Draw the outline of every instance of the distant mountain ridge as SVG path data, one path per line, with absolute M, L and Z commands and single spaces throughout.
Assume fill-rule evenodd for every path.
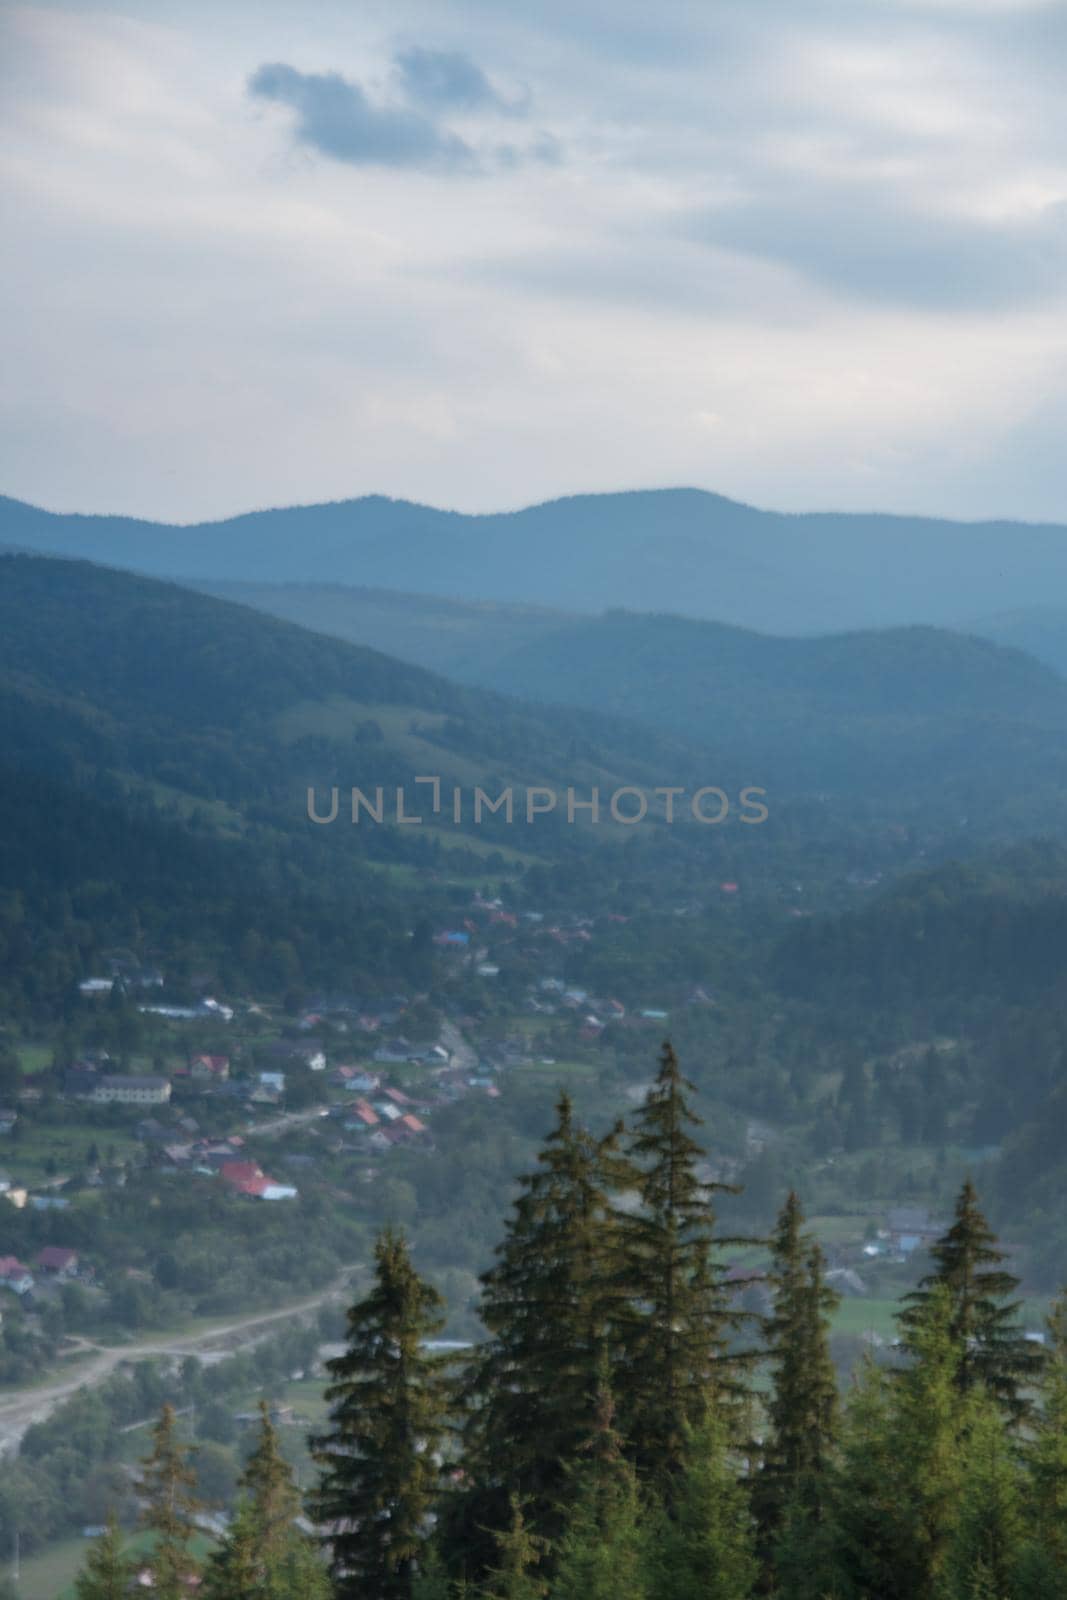
M 917 623 L 951 626 L 966 618 L 1041 605 L 1067 578 L 1067 527 L 1006 522 L 960 523 L 921 517 L 842 513 L 785 514 L 760 510 L 702 490 L 667 489 L 563 498 L 512 512 L 469 515 L 376 496 L 315 506 L 275 509 L 184 527 L 118 517 L 50 513 L 11 499 L 0 499 L 0 543 L 42 553 L 65 554 L 160 576 L 210 581 L 307 582 L 411 590 L 434 596 L 598 612 L 607 607 L 672 612 L 778 633 L 802 634 Z

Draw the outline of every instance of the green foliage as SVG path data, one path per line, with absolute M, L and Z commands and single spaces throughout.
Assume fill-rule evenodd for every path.
M 543 1600 L 548 1593 L 548 1586 L 538 1575 L 543 1556 L 545 1542 L 528 1528 L 518 1496 L 512 1495 L 510 1499 L 510 1519 L 507 1526 L 495 1535 L 497 1565 L 489 1568 L 485 1584 L 478 1589 L 479 1600 Z
M 968 1178 L 958 1197 L 953 1225 L 930 1249 L 935 1268 L 908 1297 L 900 1321 L 906 1349 L 915 1352 L 917 1331 L 923 1327 L 933 1294 L 945 1293 L 950 1310 L 948 1330 L 957 1352 L 956 1383 L 963 1394 L 980 1387 L 988 1392 L 1014 1419 L 1023 1416 L 1029 1407 L 1023 1387 L 1037 1377 L 1042 1367 L 1042 1351 L 1026 1340 L 1017 1324 L 1019 1301 L 1009 1301 L 1020 1281 L 1000 1266 L 1005 1258 L 979 1206 L 974 1186 Z
M 75 1600 L 124 1600 L 128 1594 L 132 1573 L 132 1563 L 124 1551 L 122 1535 L 113 1513 L 108 1518 L 105 1531 L 94 1541 L 87 1554 L 84 1565 L 75 1582 Z
M 596 1429 L 601 1354 L 607 1327 L 607 1285 L 612 1239 L 603 1173 L 611 1142 L 599 1143 L 574 1123 L 570 1098 L 560 1097 L 556 1123 L 539 1154 L 537 1170 L 524 1176 L 495 1265 L 483 1276 L 481 1315 L 490 1337 L 479 1349 L 464 1386 L 465 1452 L 474 1469 L 476 1492 L 459 1507 L 470 1559 L 470 1533 L 483 1526 L 499 1528 L 512 1500 L 520 1500 L 527 1523 L 541 1536 L 558 1532 L 558 1503 L 568 1470 Z
M 737 1362 L 728 1345 L 738 1318 L 728 1302 L 716 1250 L 714 1196 L 731 1190 L 725 1185 L 700 1180 L 696 1168 L 706 1153 L 688 1131 L 699 1123 L 684 1097 L 692 1087 L 682 1075 L 672 1046 L 663 1046 L 657 1077 L 638 1114 L 626 1153 L 631 1170 L 622 1177 L 638 1198 L 637 1208 L 617 1212 L 621 1294 L 615 1304 L 613 1338 L 619 1349 L 613 1383 L 620 1423 L 642 1480 L 664 1495 L 686 1459 L 686 1431 L 703 1424 L 712 1403 L 722 1404 L 738 1397 Z
M 579 1464 L 573 1467 L 567 1488 L 564 1530 L 556 1548 L 550 1600 L 645 1600 L 645 1536 L 635 1473 L 623 1455 L 622 1442 L 614 1426 L 614 1406 L 608 1385 L 607 1362 L 602 1355 L 595 1427 Z
M 331 1591 L 325 1567 L 308 1540 L 294 1525 L 299 1509 L 299 1497 L 289 1467 L 280 1452 L 267 1405 L 261 1401 L 259 1435 L 240 1480 L 241 1498 L 222 1545 L 209 1561 L 205 1589 L 208 1600 L 314 1600 L 326 1600 Z
M 943 1287 L 932 1295 L 915 1323 L 912 1362 L 903 1372 L 889 1375 L 869 1365 L 851 1399 L 844 1429 L 844 1458 L 836 1509 L 841 1587 L 850 1600 L 913 1600 L 916 1595 L 935 1595 L 944 1578 L 966 1462 L 961 1443 L 966 1405 L 958 1386 L 959 1351 L 951 1332 L 951 1305 Z
M 321 1477 L 311 1501 L 315 1518 L 329 1529 L 338 1600 L 359 1600 L 369 1591 L 379 1600 L 409 1600 L 424 1538 L 424 1525 L 439 1486 L 437 1454 L 443 1432 L 448 1390 L 442 1359 L 425 1352 L 422 1342 L 440 1331 L 443 1322 L 441 1298 L 413 1270 L 404 1238 L 387 1230 L 376 1243 L 374 1286 L 348 1313 L 346 1352 L 328 1363 L 331 1430 L 313 1440 Z
M 771 1392 L 766 1408 L 767 1432 L 754 1488 L 755 1504 L 765 1546 L 773 1547 L 789 1513 L 789 1553 L 794 1566 L 802 1566 L 801 1550 L 805 1529 L 817 1543 L 826 1518 L 838 1408 L 837 1379 L 829 1349 L 829 1320 L 840 1299 L 825 1283 L 823 1255 L 816 1242 L 803 1234 L 803 1215 L 797 1195 L 791 1191 L 780 1215 L 771 1243 L 772 1258 L 767 1280 L 774 1296 L 773 1311 L 764 1324 L 764 1338 L 770 1358 Z
M 994 1401 L 979 1393 L 970 1406 L 963 1449 L 966 1463 L 955 1513 L 955 1525 L 945 1573 L 946 1594 L 953 1600 L 971 1600 L 1014 1595 L 1024 1540 L 1023 1489 L 1016 1446 L 1006 1432 Z
M 192 1449 L 178 1437 L 176 1416 L 173 1406 L 166 1403 L 152 1432 L 152 1451 L 141 1463 L 140 1491 L 144 1502 L 141 1522 L 154 1535 L 151 1562 L 155 1594 L 162 1600 L 181 1600 L 187 1592 L 187 1580 L 198 1571 L 190 1548 L 195 1534 L 195 1516 L 200 1506 L 196 1494 L 196 1474 L 190 1463 Z
M 685 1437 L 685 1459 L 673 1487 L 673 1513 L 662 1512 L 652 1520 L 648 1536 L 647 1600 L 747 1600 L 754 1592 L 759 1570 L 755 1549 L 755 1528 L 745 1486 L 739 1481 L 735 1462 L 729 1456 L 725 1430 L 718 1420 L 708 1420 Z

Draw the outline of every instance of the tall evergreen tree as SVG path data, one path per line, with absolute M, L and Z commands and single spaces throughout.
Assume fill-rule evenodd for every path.
M 221 1546 L 208 1560 L 204 1578 L 204 1600 L 259 1600 L 267 1595 L 264 1567 L 257 1544 L 255 1518 L 251 1505 L 246 1498 L 237 1505 Z
M 116 1517 L 112 1513 L 108 1518 L 104 1532 L 91 1545 L 83 1568 L 75 1581 L 75 1600 L 125 1600 L 129 1593 L 132 1574 L 132 1563 L 124 1552 L 123 1541 Z
M 439 1452 L 450 1392 L 442 1358 L 428 1353 L 422 1344 L 443 1327 L 443 1302 L 435 1290 L 417 1277 L 403 1237 L 386 1230 L 375 1244 L 375 1282 L 369 1294 L 348 1311 L 346 1352 L 326 1365 L 332 1380 L 325 1394 L 330 1407 L 331 1430 L 312 1441 L 322 1477 L 310 1500 L 315 1518 L 328 1529 L 337 1600 L 408 1600 L 439 1484 Z
M 1028 1546 L 1020 1564 L 1026 1580 L 1020 1579 L 1020 1596 L 1028 1600 L 1067 1600 L 1067 1292 L 1054 1303 L 1048 1321 L 1048 1358 L 1042 1382 L 1041 1402 L 1026 1449 L 1028 1471 L 1025 1495 L 1028 1515 Z
M 328 1577 L 317 1554 L 293 1523 L 301 1505 L 290 1467 L 281 1454 L 266 1402 L 260 1402 L 260 1434 L 240 1480 L 241 1496 L 235 1515 L 220 1548 L 209 1561 L 205 1584 L 207 1600 L 297 1600 L 329 1593 Z
M 989 1395 L 978 1389 L 969 1397 L 962 1490 L 956 1512 L 954 1533 L 946 1565 L 946 1590 L 952 1600 L 972 1600 L 986 1592 L 992 1597 L 1015 1597 L 1025 1534 L 1022 1499 L 1022 1482 L 1016 1441 L 1008 1436 L 1003 1413 Z
M 789 1511 L 791 1560 L 798 1562 L 805 1523 L 810 1531 L 814 1546 L 825 1547 L 819 1526 L 825 1522 L 830 1495 L 830 1474 L 838 1405 L 837 1382 L 829 1345 L 830 1318 L 840 1298 L 825 1282 L 823 1254 L 817 1243 L 803 1232 L 803 1215 L 797 1195 L 791 1191 L 782 1209 L 771 1242 L 771 1265 L 767 1277 L 773 1296 L 773 1309 L 763 1328 L 770 1360 L 771 1392 L 766 1406 L 767 1430 L 753 1494 L 765 1557 L 772 1566 L 771 1552 Z
M 843 1468 L 835 1506 L 837 1587 L 852 1600 L 907 1600 L 940 1595 L 953 1534 L 965 1461 L 960 1445 L 966 1403 L 957 1384 L 959 1351 L 950 1329 L 951 1305 L 946 1288 L 936 1289 L 913 1327 L 913 1359 L 906 1371 L 892 1376 L 870 1363 L 850 1397 L 843 1433 Z
M 1023 1389 L 1038 1379 L 1042 1365 L 1042 1351 L 1024 1338 L 1017 1321 L 1020 1302 L 1012 1299 L 1020 1281 L 1001 1267 L 1005 1257 L 978 1204 L 975 1188 L 968 1178 L 959 1195 L 952 1225 L 930 1250 L 936 1266 L 905 1299 L 906 1304 L 900 1318 L 904 1348 L 915 1351 L 915 1332 L 921 1323 L 933 1292 L 942 1289 L 947 1292 L 950 1308 L 949 1330 L 958 1352 L 957 1383 L 963 1393 L 982 1385 L 1012 1417 L 1019 1418 L 1029 1409 Z
M 640 1522 L 641 1510 L 634 1471 L 623 1455 L 621 1440 L 614 1427 L 614 1406 L 608 1384 L 606 1359 L 602 1359 L 596 1427 L 569 1487 L 564 1533 L 557 1550 L 551 1587 L 551 1600 L 645 1600 L 644 1546 Z
M 560 1530 L 559 1504 L 569 1469 L 595 1428 L 600 1354 L 607 1324 L 607 1278 L 611 1229 L 603 1176 L 613 1137 L 599 1143 L 574 1122 L 569 1097 L 560 1097 L 556 1124 L 538 1155 L 537 1170 L 520 1178 L 520 1191 L 493 1266 L 483 1277 L 481 1314 L 490 1336 L 476 1353 L 463 1388 L 465 1464 L 472 1481 L 450 1524 L 450 1545 L 463 1548 L 465 1569 L 476 1576 L 488 1558 L 484 1530 L 505 1527 L 513 1497 L 522 1504 L 524 1520 L 537 1536 L 553 1539 Z
M 705 1423 L 712 1400 L 737 1400 L 742 1392 L 738 1361 L 729 1356 L 728 1342 L 740 1319 L 730 1302 L 716 1253 L 714 1195 L 738 1192 L 732 1186 L 700 1180 L 696 1169 L 706 1153 L 688 1131 L 699 1124 L 685 1097 L 694 1087 L 683 1077 L 671 1043 L 664 1043 L 656 1079 L 638 1115 L 626 1150 L 637 1206 L 617 1213 L 619 1264 L 613 1335 L 618 1352 L 613 1379 L 621 1429 L 642 1481 L 668 1496 L 670 1480 L 685 1464 L 687 1434 Z
M 255 1534 L 263 1561 L 268 1566 L 282 1559 L 291 1546 L 294 1520 L 300 1509 L 299 1493 L 293 1481 L 292 1470 L 280 1450 L 277 1433 L 272 1423 L 267 1402 L 259 1402 L 260 1422 L 256 1445 L 245 1466 L 241 1479 L 241 1487 L 249 1499 L 253 1514 Z
M 496 1535 L 498 1565 L 489 1569 L 486 1583 L 478 1591 L 480 1599 L 489 1600 L 540 1600 L 548 1594 L 548 1585 L 539 1574 L 543 1559 L 545 1541 L 531 1531 L 526 1522 L 517 1496 L 512 1495 L 510 1501 L 510 1520 L 506 1529 Z
M 196 1475 L 191 1463 L 192 1447 L 178 1437 L 175 1409 L 167 1402 L 152 1433 L 152 1451 L 141 1463 L 141 1493 L 144 1503 L 142 1521 L 155 1537 L 150 1561 L 154 1582 L 154 1594 L 161 1600 L 183 1600 L 188 1592 L 188 1579 L 198 1572 L 190 1547 L 196 1532 L 195 1517 L 200 1505 L 196 1496 Z
M 682 1468 L 672 1483 L 672 1507 L 653 1521 L 648 1537 L 647 1600 L 748 1600 L 755 1590 L 759 1569 L 755 1548 L 755 1528 L 747 1494 L 730 1459 L 723 1419 L 711 1417 L 694 1430 L 687 1430 Z

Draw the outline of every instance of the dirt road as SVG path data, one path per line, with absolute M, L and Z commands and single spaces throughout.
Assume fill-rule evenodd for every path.
M 332 1300 L 345 1298 L 357 1266 L 344 1267 L 330 1286 L 317 1294 L 273 1311 L 250 1315 L 194 1333 L 169 1337 L 163 1335 L 111 1348 L 79 1340 L 79 1350 L 91 1352 L 87 1359 L 71 1358 L 78 1363 L 70 1373 L 31 1389 L 19 1390 L 0 1396 L 0 1457 L 12 1453 L 29 1427 L 48 1418 L 60 1404 L 81 1388 L 99 1385 L 120 1365 L 150 1357 L 230 1353 L 255 1344 L 269 1332 L 271 1325 L 305 1314 Z

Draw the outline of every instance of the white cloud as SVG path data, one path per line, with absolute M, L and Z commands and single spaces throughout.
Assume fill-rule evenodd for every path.
M 309 0 L 307 6 L 113 2 L 115 9 L 57 3 L 8 10 L 0 190 L 17 246 L 0 269 L 0 340 L 8 382 L 0 489 L 48 504 L 182 517 L 375 491 L 474 508 L 518 504 L 562 491 L 690 482 L 759 502 L 1067 516 L 1067 499 L 1050 443 L 1066 405 L 1067 163 L 1057 72 L 1067 48 L 1054 8 L 996 3 L 722 0 L 713 7 L 618 0 L 610 29 L 592 0 L 550 0 L 530 13 L 481 0 Z M 290 113 L 247 96 L 248 77 L 270 60 L 287 64 L 299 85 L 334 74 L 364 96 L 356 110 L 406 106 L 433 135 L 403 164 L 329 159 L 317 138 L 294 144 Z M 477 176 L 461 176 L 433 144 L 439 136 L 477 153 Z M 564 149 L 564 162 L 501 160 L 493 151 L 531 152 L 539 140 Z

